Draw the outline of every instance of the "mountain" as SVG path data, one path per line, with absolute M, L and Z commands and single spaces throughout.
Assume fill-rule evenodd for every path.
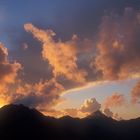
M 96 112 L 85 118 L 81 119 L 77 118 L 73 118 L 69 116 L 62 117 L 58 119 L 51 117 L 49 117 L 45 116 L 36 110 L 35 109 L 31 109 L 22 105 L 6 105 L 0 109 L 0 138 L 3 140 L 22 140 L 20 139 L 29 140 L 33 139 L 36 140 L 54 140 L 58 139 L 63 140 L 139 140 L 140 138 L 140 118 L 135 119 L 126 121 L 117 121 L 107 117 L 99 111 Z

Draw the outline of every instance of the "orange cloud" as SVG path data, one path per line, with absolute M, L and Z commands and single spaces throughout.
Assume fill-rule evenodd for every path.
M 131 92 L 131 99 L 132 103 L 139 103 L 140 101 L 140 81 L 137 82 L 137 83 L 133 88 Z
M 5 105 L 3 104 L 9 103 L 10 99 L 9 95 L 11 90 L 12 90 L 10 86 L 13 85 L 16 81 L 16 77 L 17 79 L 18 72 L 21 68 L 21 64 L 20 64 L 17 62 L 11 63 L 8 59 L 8 51 L 6 47 L 1 43 L 0 44 L 0 106 Z
M 123 105 L 124 105 L 125 101 L 125 99 L 123 95 L 116 93 L 114 93 L 114 94 L 106 98 L 103 104 L 103 108 L 106 108 L 104 109 L 114 107 L 119 107 Z
M 47 109 L 49 110 L 42 110 L 42 113 L 46 115 L 47 116 L 54 116 L 55 118 L 59 118 L 65 115 L 64 111 L 52 109 Z
M 105 16 L 102 21 L 102 23 L 100 27 L 99 40 L 98 38 L 97 48 L 98 54 L 96 55 L 95 64 L 97 69 L 102 73 L 103 77 L 104 78 L 110 80 L 114 80 L 130 78 L 135 77 L 136 75 L 140 77 L 140 43 L 139 39 L 140 31 L 140 27 L 139 12 L 135 12 L 132 8 L 126 8 L 122 17 L 118 15 L 114 14 L 115 15 L 111 14 L 110 16 Z
M 42 30 L 37 28 L 31 24 L 25 24 L 24 27 L 26 31 L 31 32 L 34 36 L 36 38 L 40 41 L 42 42 L 42 56 L 44 60 L 48 60 L 53 69 L 53 73 L 55 77 L 57 77 L 61 75 L 63 75 L 68 79 L 77 82 L 81 82 L 79 83 L 85 82 L 86 71 L 80 69 L 79 71 L 76 61 L 77 63 L 77 55 L 78 51 L 76 47 L 76 43 L 75 42 L 76 36 L 72 36 L 74 37 L 69 41 L 65 42 L 60 41 L 56 42 L 53 38 L 55 35 L 55 33 L 51 30 Z
M 8 57 L 8 52 L 7 47 L 6 49 L 2 43 L 0 43 L 0 83 L 3 84 L 10 84 L 14 83 L 17 76 L 17 72 L 21 69 L 21 65 L 20 64 L 16 62 L 12 63 L 9 62 Z
M 12 102 L 18 104 L 23 104 L 27 106 L 34 107 L 35 107 L 41 111 L 44 112 L 51 109 L 56 106 L 56 105 L 62 101 L 62 99 L 60 99 L 62 92 L 65 90 L 63 86 L 56 82 L 55 79 L 52 79 L 48 81 L 40 81 L 39 83 L 33 84 L 24 84 L 23 86 L 21 85 L 17 88 L 16 92 L 11 98 Z

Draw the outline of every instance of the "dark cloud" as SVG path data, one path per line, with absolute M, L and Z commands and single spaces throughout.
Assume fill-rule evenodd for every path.
M 124 79 L 129 78 L 134 76 L 134 77 L 140 73 L 140 43 L 139 39 L 140 33 L 140 13 L 135 11 L 131 8 L 125 8 L 124 14 L 122 16 L 116 15 L 118 14 L 113 14 L 109 16 L 105 16 L 100 27 L 100 31 L 99 40 L 97 44 L 98 52 L 95 63 L 97 69 L 102 72 L 104 78 L 107 79 L 111 80 Z
M 9 41 L 11 45 L 10 51 L 9 49 L 10 54 L 9 54 L 11 59 L 14 59 L 19 61 L 23 66 L 23 72 L 24 73 L 20 74 L 20 78 L 24 80 L 25 82 L 30 83 L 35 83 L 39 81 L 41 79 L 46 80 L 46 79 L 48 80 L 52 78 L 52 75 L 51 68 L 48 64 L 48 62 L 44 62 L 42 59 L 41 54 L 41 46 L 40 42 L 39 42 L 34 39 L 28 34 L 23 30 L 14 29 L 9 31 L 8 30 L 9 37 Z M 23 48 L 25 44 L 29 47 L 28 48 L 27 47 L 25 51 L 24 48 Z M 20 27 L 23 28 L 23 27 L 24 26 Z
M 136 9 L 138 9 L 140 4 L 140 1 L 138 0 L 133 0 L 135 1 L 129 0 L 103 0 L 90 0 L 86 1 L 86 0 L 77 1 L 73 0 L 69 1 L 67 0 L 63 0 L 63 2 L 58 2 L 56 10 L 54 16 L 53 23 L 52 27 L 62 39 L 66 39 L 70 38 L 73 33 L 75 33 L 82 38 L 88 37 L 88 38 L 92 37 L 96 35 L 98 31 L 98 25 L 99 25 L 101 21 L 101 17 L 113 11 L 119 12 L 121 15 L 125 7 L 129 7 L 130 6 Z M 67 16 L 66 14 L 67 12 Z
M 24 104 L 25 106 L 34 107 L 34 108 L 38 106 L 39 104 L 43 104 L 45 99 L 44 96 L 37 96 L 33 91 L 31 94 L 30 92 L 27 96 L 25 95 L 20 95 L 20 93 L 17 94 L 19 94 L 17 99 L 13 99 L 12 103 L 13 102 L 15 104 Z
M 139 80 L 133 88 L 131 92 L 131 99 L 132 103 L 139 103 L 140 101 L 140 82 Z
M 30 84 L 21 85 L 16 89 L 16 93 L 13 93 L 11 100 L 14 103 L 19 104 L 23 103 L 22 104 L 32 107 L 35 107 L 39 109 L 40 110 L 45 110 L 53 108 L 56 105 L 62 101 L 62 99 L 60 99 L 61 95 L 64 90 L 64 87 L 55 81 L 55 79 L 53 79 L 49 81 L 42 81 L 38 83 L 32 85 Z

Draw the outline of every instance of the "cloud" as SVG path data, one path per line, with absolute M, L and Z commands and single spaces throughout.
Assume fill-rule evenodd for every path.
M 83 104 L 80 109 L 81 112 L 85 113 L 89 113 L 89 114 L 93 113 L 97 111 L 101 108 L 101 104 L 99 104 L 95 98 L 90 98 L 92 99 L 85 100 Z
M 95 98 L 90 98 L 92 99 L 88 99 L 83 102 L 80 107 L 74 108 L 67 108 L 61 111 L 61 114 L 63 111 L 63 115 L 68 115 L 72 117 L 76 117 L 83 118 L 99 110 L 100 110 L 101 106 L 101 104 L 99 104 Z
M 77 117 L 82 118 L 87 117 L 87 116 L 92 114 L 95 113 L 95 112 L 100 110 L 101 111 L 108 117 L 118 120 L 122 120 L 122 119 L 119 115 L 118 113 L 115 113 L 110 110 L 110 108 L 102 108 L 101 110 L 101 106 L 103 106 L 104 104 L 101 105 L 100 102 L 99 104 L 95 98 L 90 98 L 92 99 L 88 99 L 83 102 L 80 107 L 76 108 L 67 108 L 63 110 L 62 109 L 60 114 L 60 111 L 58 115 L 61 116 L 68 115 L 72 117 Z M 116 106 L 120 106 L 121 104 L 116 103 L 115 107 Z M 57 110 L 56 113 L 57 115 Z M 114 105 L 113 106 L 114 108 Z M 55 111 L 54 112 L 55 114 Z
M 69 108 L 64 110 L 65 113 L 63 114 L 68 115 L 72 117 L 78 117 L 78 109 L 74 108 Z
M 2 45 L 0 47 L 0 82 L 5 84 L 0 84 L 0 91 L 6 92 L 5 97 L 2 93 L 1 97 L 6 101 L 9 100 L 17 104 L 22 103 L 31 107 L 35 107 L 43 112 L 48 112 L 52 114 L 61 114 L 65 114 L 73 116 L 79 115 L 79 113 L 83 113 L 88 114 L 96 111 L 100 109 L 101 105 L 97 102 L 95 98 L 90 99 L 85 101 L 81 107 L 77 109 L 72 108 L 61 111 L 55 110 L 54 107 L 64 99 L 61 98 L 63 91 L 77 87 L 81 89 L 79 86 L 85 86 L 84 89 L 91 82 L 98 83 L 98 81 L 104 82 L 105 81 L 124 79 L 131 78 L 135 76 L 140 76 L 140 45 L 139 41 L 140 31 L 140 13 L 135 11 L 131 8 L 126 8 L 122 16 L 115 14 L 114 13 L 108 16 L 104 16 L 101 24 L 100 29 L 99 37 L 95 43 L 93 40 L 87 39 L 81 40 L 75 35 L 68 41 L 62 41 L 57 38 L 52 30 L 46 30 L 40 29 L 36 27 L 29 23 L 24 25 L 25 30 L 32 33 L 35 38 L 41 42 L 41 48 L 36 50 L 37 53 L 33 53 L 33 46 L 39 46 L 40 44 L 33 43 L 30 37 L 28 41 L 29 42 L 23 41 L 21 47 L 22 52 L 18 53 L 14 52 L 23 58 L 22 62 L 26 63 L 24 74 L 20 84 L 16 82 L 17 73 L 21 67 L 20 63 L 15 62 L 11 63 L 8 59 L 8 52 L 6 48 Z M 107 109 L 109 109 L 112 107 L 118 107 L 123 105 L 125 101 L 124 96 L 118 93 L 116 93 L 106 99 L 103 105 L 105 109 L 106 114 L 111 115 L 111 111 Z M 139 100 L 139 93 L 136 88 L 132 91 L 133 101 L 138 102 Z M 12 94 L 8 94 L 7 84 L 14 84 L 15 82 L 15 87 L 14 87 L 16 92 Z M 38 82 L 42 77 L 44 77 L 42 81 Z M 23 79 L 27 76 L 27 80 Z M 30 83 L 26 82 L 30 79 Z M 40 52 L 41 50 L 41 58 L 40 56 Z M 43 63 L 42 57 L 44 61 Z
M 98 54 L 96 55 L 95 64 L 96 68 L 102 73 L 104 79 L 112 80 L 125 79 L 132 77 L 130 78 L 137 76 L 135 75 L 140 76 L 140 43 L 139 39 L 140 33 L 140 13 L 135 11 L 131 8 L 125 8 L 125 10 L 122 16 L 120 16 L 116 14 L 112 14 L 109 16 L 104 16 L 102 20 L 102 24 L 100 26 L 100 30 L 99 37 L 97 45 Z
M 114 119 L 119 121 L 123 119 L 117 114 L 119 113 L 113 113 L 109 108 L 105 108 L 103 112 L 104 112 L 104 114 L 108 117 L 110 117 Z
M 140 99 L 140 82 L 139 80 L 133 88 L 131 92 L 131 99 L 132 103 L 139 103 Z
M 106 108 L 104 110 L 105 115 L 112 118 L 113 116 L 113 114 L 110 109 Z
M 19 104 L 23 104 L 30 107 L 34 107 L 44 112 L 51 109 L 63 100 L 59 98 L 61 97 L 61 95 L 64 90 L 64 87 L 55 81 L 55 79 L 52 79 L 48 81 L 41 81 L 38 83 L 32 85 L 30 84 L 24 84 L 23 86 L 19 86 L 16 91 L 15 95 L 11 99 L 13 103 Z
M 6 47 L 5 48 L 4 44 L 0 43 L 0 92 L 1 104 L 3 104 L 8 103 L 9 99 L 8 95 L 9 97 L 8 91 L 9 93 L 9 86 L 13 85 L 16 82 L 17 78 L 16 80 L 19 71 L 21 68 L 21 64 L 17 62 L 15 62 L 11 63 L 8 59 L 8 51 Z
M 17 62 L 13 62 L 13 63 L 9 61 L 8 56 L 8 49 L 3 45 L 5 44 L 0 43 L 0 106 L 4 105 L 5 104 L 9 103 L 10 99 L 10 95 L 12 91 L 12 86 L 16 83 L 17 83 L 19 79 L 18 78 L 18 74 L 19 70 L 21 70 L 22 69 L 21 64 Z
M 105 99 L 104 103 L 103 104 L 103 108 L 106 108 L 104 109 L 108 108 L 107 109 L 113 107 L 119 107 L 125 104 L 125 99 L 123 95 L 118 93 L 115 93 Z
M 65 115 L 64 111 L 54 109 L 50 109 L 44 110 L 45 109 L 41 110 L 42 112 L 43 113 L 47 116 L 54 116 L 55 118 L 59 118 Z
M 65 76 L 68 79 L 73 81 L 80 82 L 80 83 L 85 82 L 85 80 L 86 72 L 83 70 L 79 70 L 76 62 L 77 60 L 77 55 L 78 51 L 75 45 L 76 45 L 75 42 L 76 36 L 73 36 L 71 40 L 67 42 L 64 42 L 60 41 L 56 42 L 53 38 L 55 35 L 55 33 L 51 30 L 42 30 L 35 27 L 31 24 L 25 24 L 24 27 L 27 32 L 31 32 L 34 36 L 36 38 L 40 41 L 41 41 L 43 45 L 42 48 L 42 56 L 44 60 L 48 60 L 49 64 L 51 65 L 53 69 L 53 73 L 55 77 L 57 77 L 61 75 Z
M 17 76 L 17 72 L 21 69 L 21 66 L 18 62 L 10 63 L 8 59 L 8 51 L 6 47 L 4 47 L 4 46 L 1 42 L 0 45 L 0 83 L 2 84 L 6 83 L 4 84 L 11 84 L 15 82 Z

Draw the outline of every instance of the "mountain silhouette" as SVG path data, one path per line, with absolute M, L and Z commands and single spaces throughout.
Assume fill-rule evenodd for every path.
M 140 138 L 140 118 L 129 120 L 116 121 L 111 118 L 107 117 L 99 111 L 96 112 L 82 119 L 77 118 L 73 118 L 69 116 L 65 116 L 58 119 L 51 117 L 45 116 L 36 110 L 35 109 L 31 109 L 22 105 L 14 105 L 10 104 L 12 105 L 7 105 L 1 108 L 0 111 L 0 139 L 5 140 L 22 140 L 20 139 L 29 140 L 27 139 L 32 140 L 32 139 L 39 140 L 73 140 L 139 140 Z

